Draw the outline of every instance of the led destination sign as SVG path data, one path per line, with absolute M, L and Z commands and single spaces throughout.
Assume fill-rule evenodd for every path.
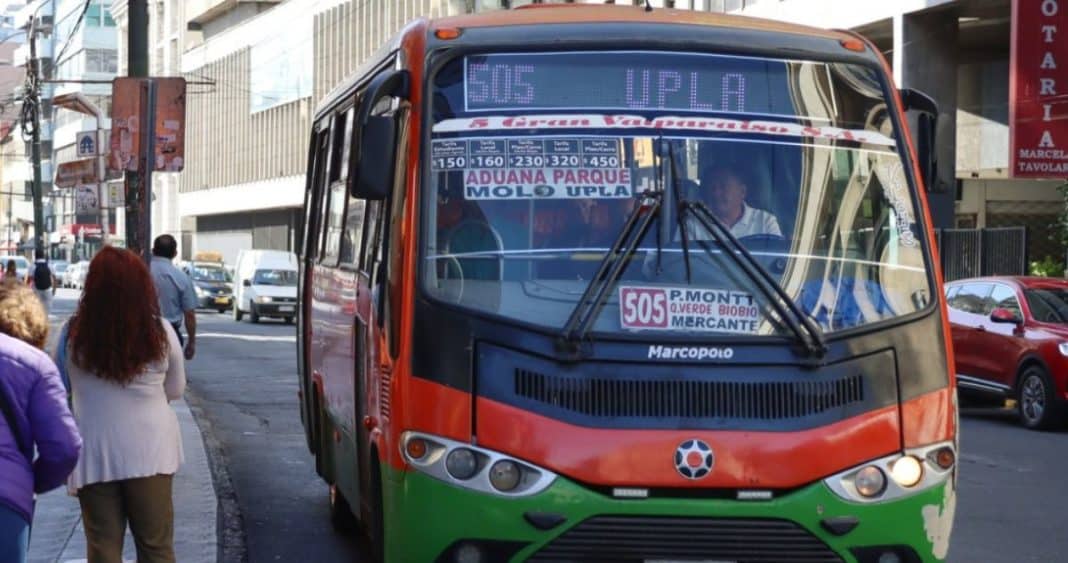
M 739 113 L 792 116 L 796 114 L 788 83 L 788 66 L 815 64 L 809 63 L 717 55 L 649 52 L 581 52 L 577 53 L 509 53 L 469 56 L 464 59 L 465 109 L 470 112 L 515 109 L 536 109 L 665 110 L 710 113 Z

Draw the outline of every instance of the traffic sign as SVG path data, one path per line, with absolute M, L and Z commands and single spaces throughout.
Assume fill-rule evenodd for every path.
M 97 131 L 87 131 L 79 132 L 76 137 L 76 142 L 77 156 L 82 157 L 88 157 L 97 156 L 98 152 L 98 146 Z

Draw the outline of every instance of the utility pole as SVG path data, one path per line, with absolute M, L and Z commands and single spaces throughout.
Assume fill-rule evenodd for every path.
M 42 195 L 43 190 L 41 174 L 40 119 L 40 71 L 36 48 L 36 14 L 31 17 L 29 34 L 30 54 L 27 77 L 27 96 L 23 103 L 30 105 L 33 120 L 31 138 L 31 148 L 33 175 L 34 241 L 35 254 L 44 255 L 44 242 L 45 228 Z M 23 123 L 24 131 L 27 124 Z
M 154 159 L 149 158 L 140 162 L 136 173 L 127 172 L 125 176 L 126 206 L 126 225 L 127 247 L 142 253 L 150 262 L 151 210 L 151 193 L 145 191 L 146 179 L 150 179 L 154 165 Z M 129 0 L 129 20 L 127 50 L 128 54 L 128 77 L 148 77 L 148 17 L 147 0 Z M 154 136 L 154 116 L 153 123 L 148 123 L 143 120 L 138 124 L 142 135 Z M 140 114 L 145 115 L 143 105 Z

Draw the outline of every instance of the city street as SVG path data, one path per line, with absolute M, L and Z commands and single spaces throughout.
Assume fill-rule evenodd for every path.
M 291 561 L 351 561 L 360 557 L 357 541 L 334 533 L 328 517 L 326 487 L 315 474 L 313 461 L 305 446 L 296 399 L 294 327 L 270 320 L 255 326 L 247 321 L 235 323 L 230 316 L 205 311 L 198 316 L 200 336 L 197 357 L 188 365 L 189 397 L 216 468 L 216 491 L 221 499 L 221 561 L 238 561 L 243 547 L 250 562 Z M 962 414 L 961 486 L 950 560 L 957 562 L 1009 563 L 1053 561 L 1068 550 L 1068 536 L 1062 533 L 1063 499 L 1068 498 L 1068 485 L 1063 478 L 1064 451 L 1068 444 L 1068 432 L 1047 433 L 1028 431 L 1018 426 L 1011 411 L 990 409 L 966 409 Z M 76 292 L 62 289 L 54 311 L 58 318 L 73 311 Z

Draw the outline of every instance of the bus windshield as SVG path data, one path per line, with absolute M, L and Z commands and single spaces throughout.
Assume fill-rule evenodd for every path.
M 931 290 L 913 185 L 905 172 L 879 73 L 861 65 L 703 54 L 632 52 L 500 53 L 463 56 L 447 63 L 434 78 L 431 172 L 424 209 L 423 284 L 432 297 L 470 309 L 551 329 L 562 329 L 630 221 L 653 214 L 633 253 L 626 254 L 621 272 L 609 284 L 592 326 L 593 333 L 732 334 L 787 334 L 768 293 L 753 279 L 697 215 L 702 210 L 719 220 L 820 330 L 835 332 L 911 313 L 928 306 Z

